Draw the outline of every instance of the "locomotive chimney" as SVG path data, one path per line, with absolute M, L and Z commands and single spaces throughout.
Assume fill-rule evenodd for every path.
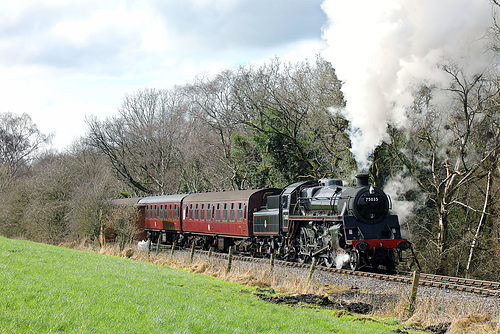
M 360 187 L 368 186 L 370 184 L 368 183 L 369 175 L 367 174 L 360 174 L 356 175 L 357 182 L 357 186 Z

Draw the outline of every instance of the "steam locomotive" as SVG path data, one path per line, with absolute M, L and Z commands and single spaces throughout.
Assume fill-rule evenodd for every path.
M 357 270 L 365 267 L 376 268 L 382 265 L 389 271 L 394 269 L 398 262 L 403 260 L 403 251 L 411 248 L 410 242 L 402 238 L 398 216 L 390 214 L 391 204 L 390 198 L 380 189 L 369 184 L 367 175 L 357 175 L 357 187 L 346 187 L 341 180 L 331 179 L 296 182 L 282 189 L 268 188 L 264 189 L 184 194 L 144 197 L 137 202 L 142 211 L 145 236 L 153 242 L 187 246 L 193 243 L 199 248 L 208 249 L 212 247 L 225 252 L 232 246 L 235 252 L 257 256 L 272 254 L 282 259 L 304 263 L 316 258 L 325 266 Z

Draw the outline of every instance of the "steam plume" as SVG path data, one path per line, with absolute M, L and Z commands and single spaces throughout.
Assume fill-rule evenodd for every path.
M 361 169 L 367 169 L 370 165 L 369 157 L 375 148 L 383 141 L 388 139 L 386 131 L 388 123 L 397 127 L 404 127 L 406 120 L 406 109 L 413 102 L 412 91 L 422 83 L 432 84 L 438 87 L 447 87 L 449 78 L 437 66 L 446 62 L 456 64 L 468 71 L 467 75 L 476 74 L 491 63 L 491 54 L 484 52 L 487 48 L 485 35 L 492 22 L 491 6 L 489 0 L 377 0 L 346 1 L 342 0 L 325 0 L 322 6 L 330 21 L 323 33 L 328 45 L 323 55 L 336 69 L 338 77 L 344 81 L 343 91 L 347 104 L 345 110 L 341 111 L 351 124 L 352 151 Z
M 407 238 L 410 237 L 409 232 L 410 232 L 407 226 L 402 224 L 407 221 L 407 218 L 411 216 L 417 202 L 405 200 L 404 197 L 405 193 L 411 190 L 418 191 L 418 185 L 413 179 L 409 178 L 404 178 L 400 173 L 391 178 L 387 183 L 383 189 L 385 193 L 389 195 L 392 201 L 392 209 L 397 216 L 401 224 L 401 230 L 402 236 Z

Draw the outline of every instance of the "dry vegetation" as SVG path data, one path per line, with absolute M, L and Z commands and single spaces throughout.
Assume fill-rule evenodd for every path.
M 271 271 L 269 264 L 261 263 L 233 262 L 231 270 L 227 273 L 227 260 L 216 257 L 210 257 L 196 254 L 192 262 L 188 251 L 176 251 L 173 256 L 168 252 L 160 252 L 157 256 L 156 252 L 139 251 L 136 247 L 120 250 L 119 245 L 108 245 L 104 248 L 98 249 L 84 242 L 63 245 L 65 246 L 108 255 L 126 257 L 139 261 L 149 262 L 161 266 L 167 266 L 219 278 L 223 280 L 257 288 L 267 296 L 305 296 L 316 295 L 322 298 L 327 297 L 335 302 L 340 301 L 340 305 L 348 305 L 358 303 L 362 304 L 367 302 L 373 305 L 369 317 L 395 318 L 404 323 L 436 333 L 500 333 L 497 316 L 492 316 L 492 310 L 487 310 L 481 305 L 466 305 L 462 302 L 458 301 L 444 310 L 440 301 L 429 299 L 425 296 L 420 297 L 413 314 L 408 313 L 408 292 L 383 292 L 375 299 L 372 292 L 359 290 L 344 286 L 338 286 L 316 281 L 307 282 L 307 272 L 290 268 L 282 268 L 277 266 Z M 346 312 L 339 310 L 339 317 Z M 275 298 L 286 304 L 282 298 Z M 321 307 L 320 302 L 314 307 Z M 273 297 L 265 300 L 273 301 Z

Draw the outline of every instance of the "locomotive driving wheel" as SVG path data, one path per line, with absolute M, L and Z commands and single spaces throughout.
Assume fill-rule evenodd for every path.
M 307 232 L 305 228 L 301 228 L 300 230 L 299 237 L 299 242 L 297 256 L 297 261 L 300 263 L 307 263 L 310 259 L 308 245 L 308 241 Z
M 360 259 L 358 251 L 355 249 L 349 253 L 349 266 L 352 271 L 355 271 L 359 269 L 360 267 Z
M 323 258 L 326 267 L 330 268 L 334 266 L 336 262 L 336 254 L 335 250 L 330 250 L 325 254 L 327 255 Z

